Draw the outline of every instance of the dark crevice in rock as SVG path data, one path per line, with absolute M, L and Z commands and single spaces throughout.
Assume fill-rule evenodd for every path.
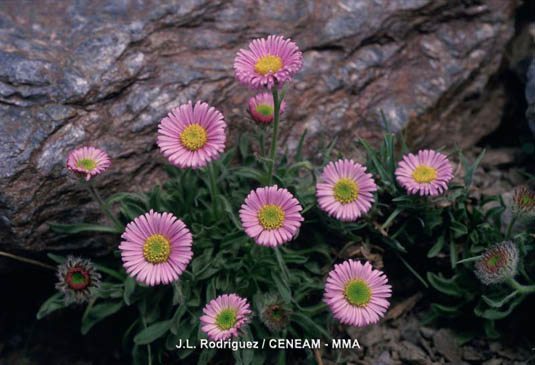
M 535 57 L 535 30 L 533 22 L 535 18 L 535 3 L 526 0 L 522 5 L 517 8 L 515 18 L 515 38 L 508 44 L 506 53 L 507 57 L 500 70 L 494 78 L 496 83 L 504 84 L 506 99 L 501 120 L 497 129 L 478 142 L 478 146 L 489 148 L 514 147 L 519 148 L 518 164 L 527 163 L 533 169 L 533 163 L 528 163 L 535 155 L 535 141 L 533 132 L 530 130 L 526 116 L 527 103 L 525 93 L 527 82 L 526 76 L 529 64 Z
M 303 50 L 303 52 L 311 51 L 324 52 L 324 51 L 331 52 L 345 52 L 345 48 L 341 46 L 332 44 L 334 45 L 324 45 L 312 47 L 306 48 L 308 49 Z

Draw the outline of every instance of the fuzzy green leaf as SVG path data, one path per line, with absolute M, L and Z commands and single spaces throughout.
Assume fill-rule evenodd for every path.
M 36 316 L 38 320 L 43 318 L 44 317 L 54 311 L 65 307 L 65 302 L 62 293 L 57 292 L 46 300 L 41 306 Z
M 142 345 L 151 343 L 157 339 L 165 335 L 169 331 L 171 324 L 171 320 L 167 320 L 165 321 L 157 322 L 139 332 L 134 338 L 134 342 L 139 345 Z
M 105 302 L 89 307 L 84 316 L 82 320 L 81 332 L 83 335 L 87 334 L 92 327 L 99 322 L 108 317 L 119 311 L 123 306 L 123 301 L 118 302 Z
M 445 294 L 458 297 L 462 296 L 459 288 L 455 282 L 455 277 L 450 279 L 443 278 L 443 277 L 430 272 L 427 273 L 427 278 L 430 284 L 437 290 Z
M 55 232 L 69 234 L 74 234 L 84 232 L 95 232 L 118 233 L 122 233 L 122 230 L 120 230 L 116 227 L 106 226 L 94 224 L 82 223 L 67 224 L 53 223 L 48 223 L 50 228 Z
M 438 255 L 444 246 L 445 242 L 445 240 L 444 236 L 440 236 L 437 241 L 431 248 L 428 252 L 427 256 L 428 258 L 432 258 Z

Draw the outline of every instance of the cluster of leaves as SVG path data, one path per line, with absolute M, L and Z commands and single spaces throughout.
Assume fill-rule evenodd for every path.
M 378 151 L 362 140 L 356 148 L 366 148 L 368 170 L 374 175 L 378 188 L 375 204 L 369 214 L 352 223 L 343 223 L 329 217 L 317 207 L 315 195 L 316 178 L 330 158 L 335 141 L 324 147 L 322 166 L 315 166 L 309 161 L 303 160 L 301 151 L 306 131 L 292 160 L 287 153 L 279 156 L 273 182 L 286 188 L 299 200 L 305 220 L 296 239 L 278 251 L 254 244 L 244 233 L 237 213 L 247 194 L 256 187 L 265 185 L 265 171 L 268 161 L 252 151 L 250 138 L 245 135 L 214 164 L 218 190 L 216 209 L 212 207 L 208 177 L 205 171 L 165 167 L 170 178 L 161 186 L 155 186 L 149 193 L 118 193 L 105 200 L 106 207 L 120 204 L 120 220 L 125 224 L 151 209 L 160 212 L 171 212 L 186 223 L 194 236 L 193 259 L 180 280 L 171 285 L 149 288 L 127 276 L 121 264 L 119 251 L 96 265 L 105 276 L 102 285 L 82 315 L 82 333 L 87 333 L 93 326 L 107 317 L 121 311 L 129 322 L 124 325 L 124 349 L 132 349 L 134 363 L 143 364 L 147 357 L 161 360 L 164 356 L 196 357 L 199 364 L 207 364 L 215 355 L 217 350 L 174 349 L 179 340 L 195 343 L 206 336 L 200 330 L 200 317 L 205 304 L 218 295 L 232 292 L 249 299 L 255 316 L 245 331 L 245 339 L 292 338 L 330 338 L 334 322 L 322 300 L 325 276 L 339 258 L 338 254 L 345 245 L 381 246 L 390 255 L 395 256 L 407 271 L 402 275 L 414 275 L 424 287 L 434 288 L 443 295 L 442 302 L 432 304 L 429 320 L 440 316 L 453 317 L 465 313 L 467 308 L 472 308 L 471 313 L 484 319 L 484 327 L 488 334 L 494 334 L 494 320 L 506 317 L 523 300 L 523 295 L 511 295 L 503 288 L 492 291 L 494 295 L 483 295 L 486 289 L 475 279 L 471 258 L 489 246 L 505 239 L 500 227 L 505 204 L 496 196 L 476 202 L 469 194 L 472 177 L 482 155 L 471 166 L 464 161 L 465 178 L 463 185 L 450 186 L 448 194 L 433 198 L 410 196 L 396 183 L 394 174 L 399 158 L 408 151 L 403 140 L 397 154 L 395 137 L 387 133 Z M 289 326 L 280 333 L 270 333 L 258 316 L 264 294 L 277 293 L 293 312 Z M 238 363 L 248 364 L 277 359 L 280 364 L 285 362 L 285 352 L 254 351 L 249 349 L 232 352 Z M 81 223 L 70 225 L 51 225 L 54 230 L 66 234 L 93 231 L 120 234 L 118 228 Z M 60 295 L 56 294 L 44 303 L 38 314 L 38 319 L 64 306 Z M 524 254 L 533 247 L 533 241 L 527 233 L 518 233 L 513 237 Z M 264 156 L 264 144 L 261 135 L 258 139 L 260 154 Z M 489 210 L 484 206 L 492 201 L 498 201 L 499 205 Z M 61 263 L 66 259 L 50 254 L 51 259 Z M 445 258 L 449 257 L 449 265 L 444 265 Z
M 243 135 L 238 143 L 213 163 L 218 191 L 216 212 L 212 208 L 208 177 L 204 170 L 180 169 L 170 165 L 165 166 L 169 179 L 161 186 L 156 186 L 148 193 L 118 193 L 105 200 L 106 207 L 120 203 L 120 220 L 127 223 L 152 209 L 159 212 L 170 212 L 184 221 L 194 235 L 193 258 L 180 280 L 171 285 L 150 288 L 127 276 L 122 266 L 118 251 L 104 263 L 97 264 L 97 268 L 107 276 L 82 315 L 82 333 L 86 333 L 96 324 L 107 317 L 120 311 L 129 312 L 130 323 L 126 324 L 123 341 L 127 349 L 133 340 L 132 355 L 136 363 L 145 363 L 146 356 L 163 359 L 166 350 L 176 352 L 181 360 L 193 354 L 201 364 L 210 361 L 215 356 L 216 350 L 175 349 L 176 344 L 187 339 L 192 345 L 205 336 L 200 330 L 200 316 L 206 303 L 223 293 L 238 293 L 241 297 L 248 298 L 255 314 L 245 333 L 245 338 L 304 338 L 331 337 L 326 329 L 332 325 L 322 300 L 324 282 L 323 275 L 333 262 L 333 257 L 326 233 L 311 220 L 305 223 L 300 237 L 290 245 L 282 246 L 279 251 L 257 245 L 244 233 L 237 213 L 250 190 L 264 184 L 266 162 L 252 151 L 249 136 Z M 287 155 L 281 156 L 273 179 L 276 184 L 286 187 L 303 205 L 303 215 L 315 208 L 315 179 L 311 163 L 301 159 L 302 139 L 293 163 L 289 163 Z M 277 294 L 292 312 L 291 325 L 280 334 L 270 333 L 258 316 L 264 297 L 269 294 Z M 263 363 L 267 357 L 278 357 L 281 364 L 285 359 L 285 352 L 273 353 L 249 350 L 234 351 L 234 355 L 242 364 Z M 67 234 L 91 231 L 122 233 L 113 227 L 81 223 L 69 225 L 51 224 L 55 231 Z M 60 295 L 55 295 L 45 302 L 38 314 L 38 318 L 64 306 Z M 61 264 L 66 259 L 50 253 L 49 257 Z
M 506 284 L 486 286 L 474 274 L 474 263 L 486 249 L 506 240 L 513 240 L 520 252 L 519 279 L 528 284 L 533 284 L 533 280 L 529 273 L 535 269 L 527 260 L 523 260 L 535 247 L 534 235 L 524 229 L 516 233 L 512 230 L 515 218 L 511 217 L 508 227 L 504 219 L 504 214 L 508 208 L 500 195 L 475 198 L 471 191 L 473 176 L 484 155 L 484 150 L 471 165 L 460 151 L 456 151 L 465 174 L 462 184 L 451 184 L 446 194 L 432 198 L 405 195 L 395 183 L 394 174 L 396 166 L 395 141 L 393 136 L 386 136 L 381 150 L 375 151 L 363 141 L 368 152 L 370 168 L 380 179 L 378 202 L 373 214 L 386 217 L 380 228 L 380 235 L 374 237 L 386 245 L 390 246 L 402 262 L 426 288 L 435 289 L 435 293 L 429 292 L 430 311 L 423 323 L 438 321 L 464 317 L 467 324 L 466 328 L 458 328 L 458 342 L 463 343 L 484 332 L 490 338 L 501 337 L 496 328 L 496 321 L 507 318 L 519 304 L 527 297 L 528 293 L 515 290 Z M 406 145 L 402 139 L 401 153 L 408 153 Z M 473 328 L 474 322 L 481 324 Z

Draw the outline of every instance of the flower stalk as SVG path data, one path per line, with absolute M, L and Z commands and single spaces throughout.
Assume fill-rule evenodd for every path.
M 531 293 L 535 292 L 535 285 L 527 286 L 519 283 L 513 278 L 512 278 L 508 280 L 507 283 L 518 292 L 524 294 Z
M 282 256 L 278 246 L 277 245 L 274 249 L 278 264 L 284 279 L 289 288 L 289 278 L 290 278 L 288 269 Z
M 217 188 L 215 174 L 214 170 L 213 163 L 210 163 L 208 167 L 209 181 L 209 187 L 211 196 L 212 204 L 212 210 L 215 218 L 219 217 L 217 198 L 217 193 L 218 195 Z
M 124 227 L 122 223 L 111 213 L 110 209 L 106 205 L 98 192 L 98 191 L 91 181 L 86 181 L 84 180 L 85 183 L 87 188 L 91 195 L 95 200 L 98 204 L 103 213 L 111 220 L 113 221 L 115 225 L 121 232 L 124 231 Z
M 7 252 L 1 251 L 0 252 L 0 256 L 2 256 L 10 258 L 18 261 L 23 262 L 37 266 L 55 271 L 57 270 L 57 268 L 51 265 L 46 264 L 36 260 L 30 259 L 16 255 Z
M 272 90 L 274 104 L 273 127 L 273 132 L 270 150 L 269 159 L 269 163 L 267 179 L 267 186 L 271 185 L 272 178 L 275 161 L 276 150 L 277 144 L 278 134 L 278 130 L 280 115 L 280 105 L 282 100 L 279 100 L 277 85 L 276 83 Z

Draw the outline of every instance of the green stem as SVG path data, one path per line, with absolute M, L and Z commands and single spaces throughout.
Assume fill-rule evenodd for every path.
M 512 217 L 507 229 L 506 234 L 505 240 L 509 240 L 511 236 L 513 226 L 516 221 L 517 217 L 515 213 Z
M 147 344 L 148 356 L 148 365 L 152 365 L 152 353 L 150 344 Z M 141 314 L 142 323 L 145 329 L 147 328 L 146 318 L 145 317 L 145 313 L 141 313 L 142 315 Z
M 97 202 L 100 208 L 107 217 L 113 221 L 117 228 L 121 230 L 122 231 L 124 231 L 124 227 L 122 223 L 116 218 L 106 206 L 96 188 L 93 184 L 91 180 L 87 182 L 87 187 L 89 191 L 92 196 Z
M 457 264 L 469 262 L 476 261 L 480 259 L 481 259 L 482 255 L 478 255 L 478 256 L 471 257 L 460 260 L 455 263 Z
M 260 134 L 259 138 L 260 150 L 262 159 L 265 159 L 266 155 L 264 140 L 265 140 L 264 134 L 265 136 L 265 131 L 263 130 L 259 132 Z
M 217 194 L 217 189 L 215 175 L 213 168 L 213 163 L 210 163 L 208 167 L 209 180 L 210 186 L 210 191 L 212 203 L 212 208 L 215 219 L 216 217 L 217 219 L 218 213 Z
M 271 183 L 275 161 L 276 150 L 278 135 L 278 131 L 280 108 L 280 104 L 281 100 L 279 100 L 278 93 L 277 84 L 272 87 L 272 91 L 274 103 L 274 111 L 273 128 L 273 132 L 270 151 L 269 160 L 269 165 L 267 181 L 267 186 L 271 185 Z
M 105 266 L 95 263 L 93 263 L 93 265 L 97 270 L 107 274 L 110 276 L 115 278 L 121 281 L 124 281 L 126 277 L 120 273 L 114 270 L 110 269 Z
M 518 291 L 518 292 L 523 293 L 530 293 L 535 292 L 535 287 L 534 285 L 530 286 L 526 286 L 519 283 L 514 279 L 509 279 L 507 282 L 510 286 Z
M 57 269 L 56 267 L 40 262 L 36 260 L 30 259 L 16 255 L 8 253 L 9 252 L 0 251 L 0 256 L 8 257 L 9 258 L 23 262 L 37 266 L 45 268 L 56 271 Z
M 283 277 L 288 287 L 290 287 L 289 282 L 289 274 L 288 269 L 283 259 L 278 246 L 277 245 L 274 249 L 279 267 L 280 267 Z

